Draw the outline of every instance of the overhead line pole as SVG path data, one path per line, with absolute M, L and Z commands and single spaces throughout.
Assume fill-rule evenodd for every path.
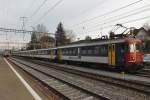
M 22 20 L 22 30 L 26 30 L 25 29 L 25 22 L 27 18 L 27 17 L 24 16 L 19 18 Z M 23 39 L 24 41 L 25 34 L 24 33 L 26 32 L 23 31 Z
M 25 30 L 25 22 L 27 18 L 27 17 L 24 16 L 19 18 L 22 20 L 22 30 Z

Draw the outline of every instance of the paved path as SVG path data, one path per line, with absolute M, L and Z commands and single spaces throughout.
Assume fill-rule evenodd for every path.
M 0 58 L 0 100 L 35 100 L 28 90 L 26 88 L 22 83 L 20 80 L 15 74 L 4 60 L 1 56 Z

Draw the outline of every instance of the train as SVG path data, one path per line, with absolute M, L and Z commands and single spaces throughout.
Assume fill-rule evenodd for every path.
M 82 63 L 90 65 L 90 64 L 105 65 L 112 68 L 117 69 L 129 70 L 142 68 L 143 55 L 144 55 L 142 51 L 142 41 L 138 39 L 134 38 L 119 38 L 117 39 L 108 39 L 92 42 L 77 43 L 65 45 L 66 46 L 58 46 L 53 48 L 43 49 L 30 50 L 20 51 L 16 51 L 12 53 L 13 56 L 17 56 L 33 58 L 48 59 L 48 61 L 53 61 L 60 62 L 58 61 L 65 62 L 73 62 Z
M 11 54 L 11 50 L 6 50 L 8 49 L 4 50 L 2 54 L 3 54 L 4 57 L 9 57 Z

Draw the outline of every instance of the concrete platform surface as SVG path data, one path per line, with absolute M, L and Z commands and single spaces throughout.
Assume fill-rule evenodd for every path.
M 28 90 L 26 88 L 22 83 L 20 80 L 11 69 L 2 57 L 0 57 L 0 100 L 35 100 Z

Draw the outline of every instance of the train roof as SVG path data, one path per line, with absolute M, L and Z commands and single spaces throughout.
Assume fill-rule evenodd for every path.
M 42 50 L 40 51 L 45 50 L 50 50 L 60 48 L 66 48 L 77 47 L 88 46 L 97 45 L 101 45 L 105 44 L 103 45 L 110 43 L 110 42 L 113 43 L 119 43 L 131 40 L 134 41 L 134 40 L 138 40 L 139 39 L 131 38 L 119 38 L 115 39 L 107 39 L 101 40 L 95 39 L 97 40 L 82 41 L 78 42 L 80 41 L 76 42 L 74 42 L 66 45 L 57 47 L 44 49 L 40 49 L 30 50 L 20 51 L 18 52 L 23 52 L 32 51 L 30 52 L 35 51 L 39 50 L 38 51 Z
M 109 44 L 111 42 L 112 43 L 116 43 L 127 42 L 128 40 L 128 42 L 132 40 L 133 43 L 134 40 L 138 40 L 140 39 L 130 38 L 119 38 L 115 39 L 107 39 L 101 40 L 103 39 L 99 40 L 101 39 L 97 40 L 99 39 L 93 40 L 85 41 L 87 40 L 79 42 L 75 43 L 77 42 L 66 45 L 57 47 L 57 48 L 61 48 L 72 47 L 76 47 L 87 46 L 98 45 Z

